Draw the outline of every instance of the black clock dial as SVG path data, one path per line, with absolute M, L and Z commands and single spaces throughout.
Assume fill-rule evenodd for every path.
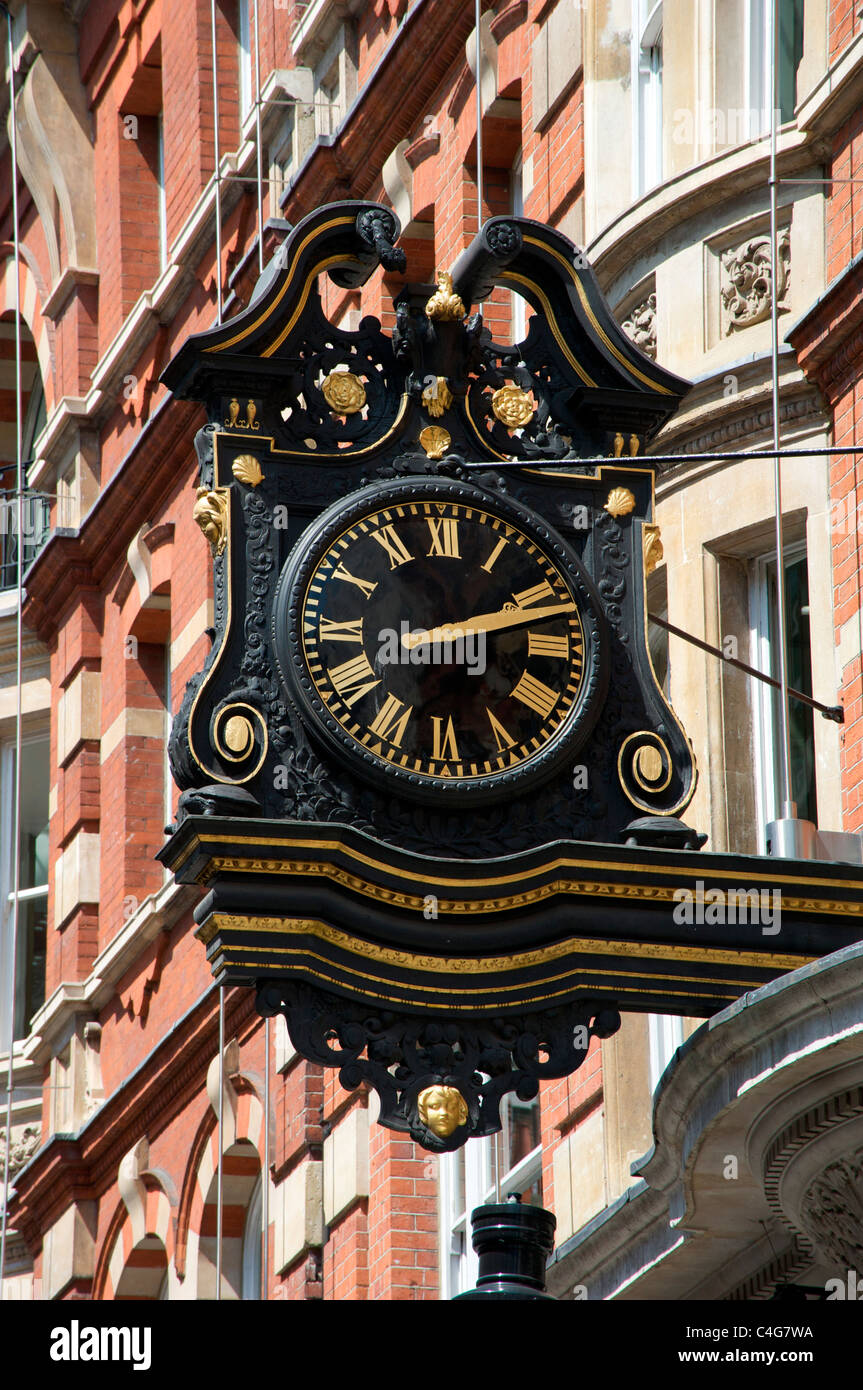
M 491 789 L 545 763 L 579 708 L 587 674 L 584 599 L 568 568 L 522 519 L 480 501 L 449 498 L 445 488 L 427 495 L 371 503 L 330 531 L 294 580 L 294 667 L 302 671 L 304 691 L 329 732 L 369 770 L 397 778 L 415 788 Z

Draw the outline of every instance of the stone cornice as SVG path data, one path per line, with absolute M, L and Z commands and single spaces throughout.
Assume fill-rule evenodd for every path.
M 832 134 L 840 124 L 859 109 L 863 95 L 863 34 L 857 34 L 848 44 L 834 63 L 796 111 L 797 123 L 801 130 Z
M 863 350 L 863 253 L 858 253 L 813 305 L 788 331 L 785 338 L 793 346 L 801 366 L 810 378 L 816 380 L 833 404 L 842 392 L 850 375 L 857 375 Z
M 735 198 L 763 189 L 764 207 L 768 206 L 769 141 L 765 139 L 717 155 L 684 171 L 661 184 L 625 210 L 588 243 L 585 249 L 604 289 L 608 291 L 628 267 L 647 255 L 670 233 L 678 234 L 688 221 L 714 207 L 727 218 L 730 204 Z M 780 179 L 789 177 L 823 161 L 828 153 L 826 146 L 793 128 L 785 128 L 778 143 L 777 166 Z M 790 192 L 784 201 L 792 201 Z
M 101 586 L 114 567 L 123 563 L 129 540 L 151 516 L 158 514 L 181 469 L 193 470 L 189 455 L 189 442 L 198 423 L 203 423 L 200 406 L 175 400 L 168 411 L 164 403 L 134 436 L 129 453 L 102 491 L 77 532 L 55 531 L 27 573 L 25 620 L 46 644 L 58 629 L 61 614 L 56 599 L 57 592 L 75 593 L 81 588 Z M 147 467 L 136 465 L 143 451 L 147 456 Z
M 588 1283 L 592 1297 L 619 1296 L 627 1288 L 643 1297 L 716 1297 L 738 1240 L 741 1259 L 750 1245 L 744 1232 L 770 1213 L 767 1194 L 749 1181 L 738 1184 L 734 1222 L 713 1252 L 698 1244 L 703 1234 L 709 1244 L 711 1184 L 722 1183 L 721 1171 L 715 1173 L 715 1152 L 737 1152 L 742 1172 L 760 1175 L 774 1140 L 792 1131 L 794 1114 L 808 1115 L 849 1087 L 863 1083 L 863 945 L 857 944 L 798 970 L 747 995 L 703 1024 L 681 1047 L 664 1074 L 654 1097 L 652 1150 L 631 1169 L 640 1182 L 556 1252 L 549 1285 L 557 1292 L 573 1282 Z M 686 1231 L 690 1232 L 685 1252 L 676 1253 Z M 657 1293 L 657 1277 L 663 1277 L 665 1293 Z
M 163 1036 L 140 1065 L 131 1073 L 76 1135 L 53 1135 L 16 1177 L 16 1192 L 9 1213 L 34 1255 L 39 1249 L 42 1233 L 55 1222 L 71 1202 L 99 1199 L 115 1182 L 119 1165 L 129 1146 L 142 1137 L 154 1138 L 196 1098 L 205 1101 L 206 1072 L 217 1050 L 218 988 L 212 984 L 182 1018 Z M 231 991 L 226 999 L 226 1029 L 229 1036 L 243 1035 L 258 1023 L 252 991 Z
M 46 1064 L 64 1043 L 74 1018 L 82 1014 L 93 1018 L 111 1001 L 118 983 L 145 949 L 162 931 L 171 929 L 198 899 L 197 891 L 169 880 L 161 890 L 147 898 L 97 956 L 86 981 L 61 983 L 32 1019 L 29 1053 L 35 1061 Z

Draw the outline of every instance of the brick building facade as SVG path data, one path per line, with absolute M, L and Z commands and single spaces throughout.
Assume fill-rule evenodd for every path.
M 22 246 L 21 285 L 28 362 L 40 374 L 46 419 L 34 441 L 28 485 L 50 503 L 51 534 L 26 576 L 26 734 L 51 741 L 44 801 L 48 838 L 44 987 L 30 993 L 33 1014 L 14 1032 L 15 1133 L 29 1135 L 14 1173 L 9 1297 L 206 1299 L 215 1295 L 218 994 L 193 928 L 194 892 L 169 882 L 155 857 L 177 804 L 164 753 L 170 718 L 208 651 L 213 608 L 208 548 L 192 517 L 196 469 L 191 442 L 204 414 L 167 396 L 158 376 L 188 335 L 213 325 L 220 286 L 226 318 L 248 304 L 258 275 L 254 3 L 223 0 L 216 6 L 222 264 L 216 265 L 212 51 L 208 0 L 94 0 L 69 6 L 45 1 L 14 7 Z M 472 1282 L 465 1209 L 493 1191 L 493 1175 L 555 1212 L 562 1247 L 632 1186 L 631 1163 L 651 1147 L 651 1091 L 687 1026 L 631 1016 L 572 1079 L 542 1085 L 537 1105 L 510 1105 L 500 1146 L 478 1140 L 463 1157 L 439 1160 L 375 1124 L 374 1103 L 296 1055 L 279 1026 L 267 1031 L 247 992 L 227 993 L 222 1297 L 338 1300 L 446 1298 Z M 697 403 L 665 447 L 702 451 L 724 408 L 722 377 L 740 373 L 756 414 L 733 448 L 757 442 L 766 379 L 745 377 L 767 355 L 754 319 L 751 354 L 705 337 L 713 358 L 690 346 L 659 291 L 678 198 L 692 224 L 725 197 L 698 192 L 699 168 L 742 153 L 753 174 L 729 173 L 746 236 L 766 209 L 764 131 L 708 146 L 677 140 L 678 114 L 694 104 L 676 77 L 690 49 L 708 61 L 719 93 L 721 34 L 736 5 L 716 0 L 712 38 L 688 36 L 688 4 L 667 0 L 657 34 L 638 0 L 582 5 L 556 0 L 505 0 L 481 6 L 483 217 L 511 210 L 553 225 L 588 250 L 621 321 L 661 362 L 697 381 Z M 352 196 L 389 202 L 400 216 L 411 281 L 453 264 L 478 226 L 474 6 L 441 0 L 258 2 L 265 262 L 277 251 L 286 229 L 322 203 Z M 801 372 L 782 386 L 788 421 L 817 414 L 838 442 L 854 442 L 859 383 L 860 193 L 838 181 L 821 193 L 823 223 L 793 209 L 792 278 L 823 231 L 829 287 L 799 305 L 790 337 Z M 851 0 L 806 0 L 796 105 L 782 131 L 801 138 L 788 175 L 823 157 L 836 180 L 858 173 L 863 55 L 860 22 Z M 818 743 L 819 806 L 841 765 L 841 817 L 821 828 L 862 830 L 859 767 L 863 729 L 856 456 L 846 455 L 822 469 L 834 520 L 853 496 L 853 525 L 832 531 L 832 614 L 847 719 L 840 744 Z M 730 685 L 734 718 L 698 749 L 704 773 L 698 810 L 716 848 L 755 848 L 755 790 L 740 793 L 748 823 L 723 822 L 711 773 L 754 712 Z M 373 313 L 390 329 L 401 276 L 378 274 L 360 294 L 326 287 L 323 308 L 340 325 Z M 3 418 L 10 419 L 11 173 L 7 146 L 0 203 Z M 690 574 L 672 478 L 664 518 L 666 612 Z M 684 725 L 712 703 L 701 673 L 672 647 L 670 680 Z M 665 43 L 667 105 L 658 127 L 665 167 L 647 176 L 651 91 Z M 496 290 L 483 314 L 499 340 L 523 329 L 524 304 Z M 626 223 L 659 187 L 667 200 L 625 254 Z M 0 734 L 13 737 L 9 640 L 5 639 Z M 261 1174 L 269 1185 L 269 1268 L 260 1276 Z M 263 1152 L 266 1037 L 272 1078 L 269 1152 Z M 611 88 L 626 91 L 626 115 L 608 115 Z M 742 518 L 758 530 L 757 503 L 741 500 Z M 3 433 L 3 487 L 14 454 Z M 704 612 L 698 635 L 717 638 Z

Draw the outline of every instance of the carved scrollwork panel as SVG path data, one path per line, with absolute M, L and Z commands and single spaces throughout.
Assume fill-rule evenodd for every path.
M 296 1050 L 313 1062 L 338 1067 L 340 1084 L 350 1090 L 367 1081 L 380 1098 L 380 1123 L 394 1130 L 407 1131 L 418 1144 L 434 1153 L 459 1149 L 469 1138 L 495 1133 L 501 1128 L 500 1105 L 507 1094 L 514 1093 L 523 1101 L 535 1097 L 541 1079 L 570 1075 L 584 1062 L 592 1037 L 607 1038 L 620 1028 L 620 1016 L 614 1005 L 581 1004 L 515 1019 L 471 1020 L 454 1017 L 431 1020 L 386 1011 L 375 1014 L 367 1006 L 334 997 L 301 983 L 265 984 L 257 995 L 257 1009 L 264 1017 L 283 1013 Z

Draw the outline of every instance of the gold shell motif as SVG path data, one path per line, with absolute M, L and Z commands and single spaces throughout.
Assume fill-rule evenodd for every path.
M 451 436 L 446 430 L 439 426 L 428 426 L 421 431 L 419 438 L 419 442 L 429 458 L 435 460 L 442 459 L 447 451 L 451 443 Z
M 422 393 L 422 403 L 430 415 L 435 418 L 439 417 L 452 406 L 453 396 L 445 377 L 437 377 L 434 382 L 426 386 Z
M 612 489 L 610 493 L 604 508 L 608 513 L 615 517 L 629 514 L 635 508 L 635 497 L 627 487 L 619 486 Z
M 240 455 L 233 460 L 232 467 L 232 473 L 239 481 L 253 487 L 257 487 L 263 480 L 263 474 L 259 463 L 254 455 Z
M 517 385 L 508 384 L 495 391 L 492 397 L 492 409 L 496 417 L 511 431 L 526 425 L 535 416 L 535 407 L 530 396 Z
M 321 389 L 327 403 L 336 414 L 349 415 L 359 412 L 366 404 L 366 392 L 363 383 L 354 373 L 336 370 L 330 373 L 322 382 Z

